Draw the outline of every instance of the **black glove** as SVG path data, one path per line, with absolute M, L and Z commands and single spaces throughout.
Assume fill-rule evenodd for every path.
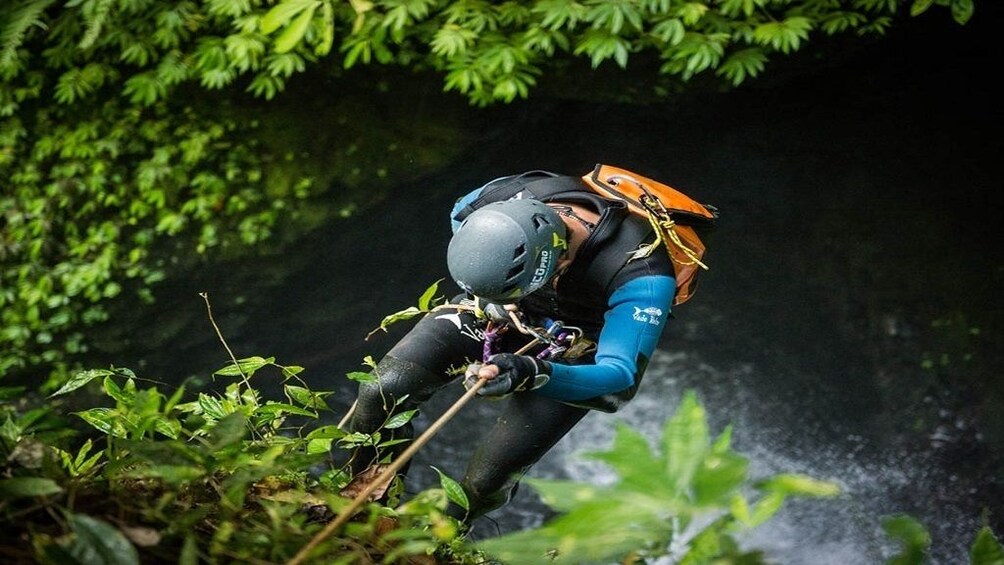
M 502 353 L 491 356 L 485 365 L 496 365 L 499 370 L 498 376 L 488 381 L 484 386 L 479 389 L 477 394 L 481 396 L 502 396 L 515 392 L 520 392 L 539 388 L 548 382 L 551 371 L 550 363 L 533 357 L 508 353 Z M 478 381 L 478 370 L 483 365 L 479 364 L 471 364 L 465 376 L 464 386 L 468 389 Z

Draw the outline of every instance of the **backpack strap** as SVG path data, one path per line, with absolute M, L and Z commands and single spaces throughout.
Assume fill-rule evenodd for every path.
M 453 219 L 457 221 L 462 221 L 474 211 L 489 203 L 504 201 L 517 197 L 524 191 L 531 197 L 545 202 L 551 200 L 556 195 L 564 192 L 575 191 L 589 191 L 588 187 L 583 186 L 582 180 L 577 177 L 559 175 L 548 171 L 535 170 L 516 175 L 509 176 L 494 180 L 483 186 L 479 195 L 466 206 L 456 213 Z

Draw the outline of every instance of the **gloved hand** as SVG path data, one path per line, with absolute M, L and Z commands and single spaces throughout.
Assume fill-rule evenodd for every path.
M 464 382 L 465 388 L 470 389 L 481 377 L 498 373 L 476 392 L 480 396 L 504 396 L 510 393 L 536 389 L 548 382 L 551 371 L 551 365 L 547 361 L 539 360 L 533 357 L 508 353 L 502 353 L 491 356 L 486 364 L 472 363 L 467 369 Z

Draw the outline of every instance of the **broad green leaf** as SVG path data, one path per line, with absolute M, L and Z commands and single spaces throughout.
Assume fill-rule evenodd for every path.
M 657 456 L 644 436 L 638 431 L 622 422 L 617 422 L 613 444 L 609 450 L 601 452 L 586 452 L 582 456 L 601 461 L 611 466 L 621 479 L 622 483 L 628 488 L 649 492 L 655 495 L 662 494 L 671 496 L 673 492 L 664 475 L 664 466 L 661 458 Z
M 663 431 L 663 448 L 665 460 L 665 473 L 675 492 L 682 492 L 688 488 L 709 447 L 709 436 L 705 412 L 693 392 L 689 391 L 684 396 L 676 412 L 665 425 Z
M 840 494 L 840 487 L 835 483 L 817 480 L 807 476 L 798 474 L 778 474 L 758 484 L 758 488 L 768 491 L 778 492 L 785 495 L 795 495 L 819 497 L 831 497 Z
M 693 482 L 694 502 L 697 506 L 717 505 L 734 492 L 744 483 L 747 477 L 748 460 L 734 453 L 715 453 L 707 456 L 695 474 Z
M 261 406 L 255 411 L 255 415 L 261 414 L 278 416 L 284 414 L 289 414 L 315 417 L 319 416 L 315 412 L 290 404 L 270 401 Z
M 316 393 L 305 387 L 290 385 L 285 385 L 284 388 L 290 398 L 308 408 L 316 410 L 329 410 L 328 406 L 324 401 L 321 394 Z
M 213 419 L 220 419 L 226 416 L 227 414 L 220 400 L 205 393 L 199 393 L 198 404 L 202 410 L 203 414 Z
M 358 371 L 354 372 L 350 372 L 345 376 L 350 380 L 355 381 L 361 383 L 373 383 L 377 382 L 378 378 L 374 374 L 367 372 L 361 372 Z
M 312 6 L 316 6 L 317 0 L 282 0 L 265 14 L 261 20 L 261 31 L 267 35 L 286 25 L 288 22 L 298 14 Z
M 62 488 L 51 479 L 36 477 L 16 477 L 18 478 L 0 479 L 0 500 L 7 500 L 26 497 L 45 496 L 55 494 L 62 492 Z
M 428 287 L 420 297 L 418 303 L 418 308 L 423 311 L 429 311 L 432 306 L 434 306 L 434 299 L 438 289 L 439 283 L 445 280 L 441 278 Z
M 469 510 L 469 501 L 465 491 L 459 483 L 434 466 L 431 466 L 439 476 L 440 484 L 446 493 L 449 500 L 461 507 L 465 510 Z
M 387 429 L 395 429 L 403 426 L 412 420 L 419 410 L 414 409 L 412 410 L 408 410 L 394 415 L 382 426 Z
M 899 553 L 888 560 L 886 565 L 919 565 L 924 562 L 928 548 L 931 544 L 931 538 L 926 528 L 914 518 L 903 514 L 886 517 L 882 519 L 882 526 L 887 535 L 901 542 L 902 547 Z
M 125 389 L 119 387 L 112 376 L 106 376 L 103 382 L 103 387 L 107 395 L 113 399 L 119 404 L 126 407 L 131 406 L 135 397 L 135 384 L 131 379 L 127 381 L 127 385 Z
M 914 0 L 910 8 L 910 12 L 911 16 L 917 16 L 927 11 L 934 2 L 934 0 Z
M 0 428 L 0 438 L 1 438 L 12 444 L 16 442 L 20 437 L 23 429 L 14 422 L 12 418 L 8 415 L 4 423 Z
M 759 526 L 774 516 L 782 506 L 786 499 L 786 497 L 782 492 L 772 491 L 767 493 L 755 502 L 750 515 L 749 526 L 754 527 Z
M 338 439 L 347 435 L 347 432 L 334 425 L 326 425 L 313 430 L 307 434 L 306 439 L 310 440 L 317 439 Z
M 241 376 L 242 374 L 250 376 L 259 369 L 274 362 L 275 358 L 273 357 L 267 359 L 257 356 L 237 360 L 237 365 L 231 363 L 227 366 L 213 373 L 222 376 Z
M 314 3 L 297 16 L 295 20 L 290 24 L 276 40 L 275 45 L 276 52 L 281 53 L 285 53 L 291 51 L 299 43 L 306 33 L 312 20 L 318 4 Z
M 116 437 L 126 437 L 127 431 L 119 414 L 111 409 L 99 407 L 80 412 L 73 413 L 80 417 L 86 422 L 103 433 Z
M 725 535 L 724 531 L 729 524 L 727 516 L 717 520 L 702 530 L 688 542 L 688 551 L 678 565 L 704 565 L 712 563 L 715 558 L 720 556 L 724 548 L 722 541 Z
M 970 550 L 970 565 L 1004 565 L 1004 548 L 994 534 L 990 527 L 984 526 L 979 531 Z
M 75 536 L 66 549 L 80 564 L 91 565 L 139 565 L 139 557 L 136 549 L 123 534 L 120 530 L 101 520 L 82 514 L 71 514 L 68 518 L 69 525 Z
M 604 491 L 594 486 L 573 481 L 528 478 L 524 480 L 541 496 L 544 503 L 551 508 L 561 512 L 567 512 L 582 504 L 601 499 L 604 495 Z
M 425 314 L 422 310 L 417 307 L 413 306 L 389 315 L 382 320 L 378 329 L 385 331 L 392 324 L 401 321 L 410 319 Z
M 95 378 L 113 375 L 113 372 L 105 369 L 93 369 L 84 371 L 77 373 L 59 389 L 49 396 L 52 397 L 67 393 L 83 387 Z
M 327 453 L 331 451 L 331 447 L 333 443 L 333 439 L 329 438 L 319 438 L 317 439 L 313 439 L 307 440 L 306 452 L 310 454 Z
M 739 493 L 735 493 L 730 502 L 729 509 L 733 516 L 741 523 L 748 527 L 752 527 L 752 517 L 749 505 L 745 497 Z
M 247 430 L 246 424 L 247 420 L 243 414 L 239 413 L 234 413 L 221 418 L 210 431 L 209 436 L 210 448 L 215 451 L 236 443 L 245 437 Z
M 963 25 L 967 23 L 974 13 L 974 4 L 972 0 L 952 0 L 951 7 L 951 12 L 954 19 L 958 24 Z

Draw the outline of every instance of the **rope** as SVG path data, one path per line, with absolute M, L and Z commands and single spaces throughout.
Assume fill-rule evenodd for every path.
M 667 235 L 670 240 L 692 261 L 688 262 L 677 259 L 667 247 L 667 252 L 672 262 L 687 266 L 696 264 L 706 270 L 710 269 L 700 259 L 695 251 L 686 246 L 680 239 L 675 229 L 676 224 L 671 218 L 670 214 L 659 199 L 649 194 L 645 194 L 639 199 L 646 209 L 649 222 L 656 234 L 655 242 L 641 247 L 632 255 L 632 259 L 648 256 L 659 244 L 664 242 L 663 234 Z

